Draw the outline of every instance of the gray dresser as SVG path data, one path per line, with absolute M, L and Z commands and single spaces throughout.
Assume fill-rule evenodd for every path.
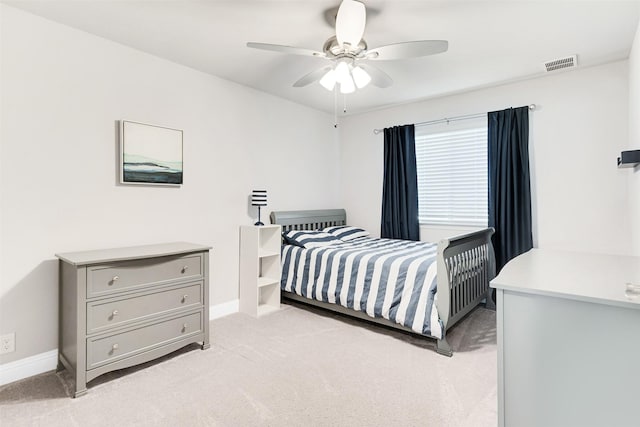
M 209 280 L 208 263 L 210 247 L 190 243 L 179 242 L 163 244 L 58 254 L 59 262 L 60 297 L 59 357 L 58 369 L 66 368 L 76 381 L 71 394 L 76 397 L 86 393 L 86 383 L 105 373 L 152 360 L 194 342 L 202 343 L 202 349 L 209 348 Z

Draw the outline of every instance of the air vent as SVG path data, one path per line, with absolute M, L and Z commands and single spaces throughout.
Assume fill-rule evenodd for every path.
M 575 55 L 546 62 L 544 64 L 546 71 L 549 72 L 561 69 L 568 68 L 573 68 L 577 67 L 577 57 L 578 56 Z

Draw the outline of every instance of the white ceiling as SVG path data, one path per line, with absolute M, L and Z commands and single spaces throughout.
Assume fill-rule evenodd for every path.
M 361 112 L 389 105 L 464 91 L 544 74 L 543 62 L 577 53 L 579 66 L 584 67 L 627 58 L 636 32 L 640 10 L 640 1 L 528 1 L 518 0 L 496 1 L 365 1 L 369 13 L 364 37 L 370 48 L 406 41 L 428 39 L 444 39 L 449 41 L 449 52 L 429 57 L 398 61 L 375 62 L 394 79 L 393 87 L 382 89 L 371 86 L 347 96 L 348 113 Z M 339 0 L 277 1 L 262 0 L 209 1 L 46 0 L 3 0 L 4 3 L 181 64 L 321 110 L 334 112 L 334 96 L 317 83 L 303 88 L 293 88 L 292 84 L 303 75 L 326 64 L 327 60 L 251 49 L 245 46 L 248 40 L 322 50 L 324 41 L 335 33 L 324 17 L 325 10 L 339 5 Z

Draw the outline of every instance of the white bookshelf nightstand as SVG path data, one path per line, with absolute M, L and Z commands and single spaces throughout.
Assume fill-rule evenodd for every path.
M 281 225 L 266 225 L 264 226 L 240 226 L 240 268 L 239 272 L 240 290 L 240 311 L 256 317 L 278 310 L 280 306 L 281 254 Z

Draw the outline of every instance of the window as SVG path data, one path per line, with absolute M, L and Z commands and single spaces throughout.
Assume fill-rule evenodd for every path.
M 415 135 L 419 204 L 419 220 L 421 225 L 477 226 L 486 228 L 488 220 L 488 195 L 487 130 L 486 119 L 473 124 L 465 123 L 465 129 L 455 124 L 439 129 L 431 125 L 416 126 Z

